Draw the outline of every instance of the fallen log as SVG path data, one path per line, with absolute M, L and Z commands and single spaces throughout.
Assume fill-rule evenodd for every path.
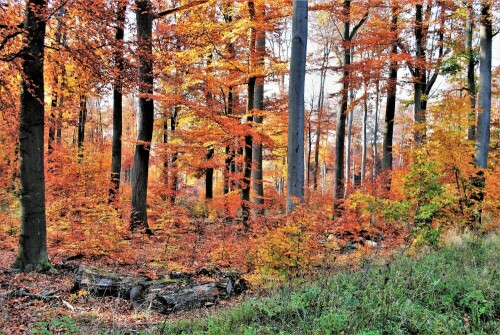
M 161 280 L 155 280 L 142 276 L 128 276 L 86 266 L 80 266 L 76 274 L 73 291 L 84 289 L 93 295 L 102 296 L 106 295 L 118 297 L 129 300 L 134 309 L 152 309 L 164 314 L 185 310 L 190 310 L 215 305 L 221 300 L 229 299 L 232 295 L 239 294 L 246 288 L 246 284 L 237 272 L 231 271 L 230 275 L 219 271 L 221 277 L 199 283 L 193 283 L 195 275 L 180 275 L 176 272 L 169 278 Z

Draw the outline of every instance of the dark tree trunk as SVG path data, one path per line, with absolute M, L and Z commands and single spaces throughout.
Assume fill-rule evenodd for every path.
M 213 167 L 207 167 L 205 170 L 205 175 L 206 179 L 205 184 L 205 198 L 208 199 L 213 199 L 213 179 L 214 171 Z M 209 165 L 210 164 L 214 154 L 214 147 L 212 145 L 207 149 L 206 160 Z
M 78 155 L 79 159 L 82 159 L 83 157 L 85 134 L 85 129 L 87 117 L 87 101 L 86 97 L 82 95 L 80 98 L 80 106 L 79 117 L 78 126 L 77 141 Z
M 389 68 L 389 77 L 387 81 L 387 98 L 385 114 L 383 146 L 383 169 L 386 174 L 385 186 L 389 191 L 391 183 L 391 175 L 390 170 L 392 170 L 393 164 L 393 142 L 394 122 L 396 106 L 397 75 L 398 67 L 398 63 L 394 58 L 397 54 L 397 7 L 393 4 L 391 15 L 391 22 L 390 30 L 393 35 L 391 36 L 392 40 Z
M 43 71 L 45 30 L 46 24 L 45 18 L 47 7 L 46 2 L 42 0 L 29 0 L 26 5 L 26 17 L 24 23 L 25 35 L 23 40 L 24 46 L 22 54 L 22 72 L 20 122 L 20 180 L 21 184 L 20 195 L 21 216 L 20 220 L 21 228 L 18 253 L 12 267 L 23 271 L 48 270 L 51 266 L 48 258 L 46 238 L 45 191 L 44 160 L 44 82 Z
M 474 140 L 476 135 L 476 96 L 475 73 L 475 65 L 474 52 L 472 43 L 473 39 L 473 27 L 474 29 L 473 19 L 474 11 L 472 7 L 472 2 L 468 2 L 467 7 L 466 34 L 466 40 L 467 56 L 468 60 L 467 64 L 468 92 L 470 100 L 469 124 L 468 135 L 468 140 Z
M 253 139 L 251 134 L 247 133 L 244 139 L 244 160 L 242 185 L 242 216 L 245 229 L 249 228 L 248 223 L 250 216 L 251 199 L 250 198 L 251 189 L 252 159 L 252 155 Z M 247 105 L 246 112 L 248 127 L 252 127 L 255 91 L 256 79 L 255 75 L 253 73 L 248 80 Z M 250 43 L 249 47 L 250 51 L 250 71 L 255 71 L 255 60 L 256 56 L 255 52 L 256 42 L 256 30 L 253 26 L 250 31 Z M 250 18 L 253 22 L 255 19 L 255 5 L 253 0 L 248 0 L 248 7 Z
M 425 136 L 425 127 L 426 119 L 424 104 L 427 98 L 425 96 L 426 70 L 423 66 L 424 62 L 426 61 L 425 42 L 423 27 L 423 5 L 420 4 L 416 5 L 415 24 L 416 61 L 419 63 L 415 66 L 414 91 L 414 119 L 417 124 L 417 128 L 414 136 L 415 142 L 420 143 L 422 142 Z
M 337 120 L 335 140 L 335 154 L 334 177 L 334 203 L 333 207 L 334 211 L 334 216 L 338 216 L 340 213 L 340 203 L 344 196 L 345 185 L 344 176 L 344 156 L 345 146 L 346 124 L 348 104 L 349 82 L 349 68 L 351 61 L 350 30 L 350 0 L 344 0 L 343 5 L 343 12 L 345 19 L 343 26 L 342 38 L 344 43 L 343 48 L 343 71 L 342 80 L 341 103 L 337 116 Z
M 137 26 L 139 65 L 139 126 L 136 146 L 134 156 L 134 164 L 132 176 L 132 192 L 131 203 L 132 207 L 130 225 L 131 230 L 139 228 L 144 228 L 147 234 L 152 234 L 148 224 L 147 215 L 147 192 L 149 161 L 149 155 L 152 137 L 154 114 L 154 103 L 151 96 L 153 93 L 153 71 L 152 48 L 152 18 L 153 20 L 152 6 L 149 0 L 136 0 L 137 13 L 136 11 Z
M 112 149 L 111 180 L 111 186 L 109 190 L 109 201 L 113 203 L 116 199 L 119 191 L 121 168 L 122 142 L 122 120 L 123 76 L 124 67 L 123 50 L 124 30 L 126 11 L 126 3 L 119 0 L 117 16 L 117 26 L 115 38 L 116 44 L 114 58 L 115 64 L 118 74 L 114 80 L 113 95 L 113 126 Z
M 288 140 L 287 151 L 288 174 L 287 183 L 287 197 L 286 212 L 291 213 L 297 205 L 297 201 L 303 201 L 304 193 L 304 99 L 305 77 L 307 44 L 308 26 L 308 1 L 303 1 L 293 0 L 293 7 L 292 40 L 290 65 L 289 88 Z

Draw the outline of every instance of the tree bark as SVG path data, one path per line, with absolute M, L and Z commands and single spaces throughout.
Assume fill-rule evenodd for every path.
M 81 94 L 80 99 L 80 106 L 78 126 L 77 141 L 78 156 L 80 160 L 83 158 L 84 151 L 85 129 L 87 118 L 87 100 L 85 96 Z
M 139 126 L 136 146 L 134 156 L 134 164 L 132 176 L 132 192 L 131 203 L 132 207 L 130 225 L 131 231 L 140 228 L 144 228 L 147 234 L 152 234 L 148 224 L 147 215 L 147 191 L 150 147 L 152 138 L 154 114 L 154 104 L 151 96 L 153 93 L 153 71 L 152 48 L 152 21 L 153 19 L 152 6 L 149 0 L 137 0 L 136 3 L 137 10 L 136 14 L 137 24 L 139 64 Z
M 470 0 L 467 4 L 466 34 L 466 45 L 468 62 L 467 63 L 467 73 L 468 91 L 470 102 L 469 123 L 468 136 L 468 140 L 474 140 L 476 135 L 476 96 L 475 73 L 475 63 L 473 45 L 473 31 L 474 27 L 473 20 L 474 12 L 472 2 Z
M 362 151 L 361 172 L 360 170 L 361 176 L 361 184 L 363 185 L 365 181 L 366 174 L 367 156 L 367 147 L 368 143 L 367 136 L 367 130 L 368 108 L 368 104 L 367 100 L 368 90 L 366 82 L 365 85 L 365 90 L 364 94 L 365 94 L 363 101 L 363 113 L 362 136 Z
M 289 89 L 289 96 L 288 135 L 287 158 L 288 165 L 287 194 L 286 212 L 290 214 L 296 206 L 298 201 L 303 201 L 304 193 L 304 96 L 307 43 L 308 23 L 308 1 L 293 0 L 293 7 L 292 40 L 290 66 Z
M 394 121 L 396 106 L 396 98 L 398 63 L 394 58 L 397 54 L 398 51 L 397 46 L 397 23 L 398 17 L 397 10 L 397 6 L 392 4 L 391 15 L 390 30 L 392 34 L 392 44 L 390 56 L 389 71 L 389 77 L 387 81 L 387 95 L 385 115 L 384 126 L 383 151 L 383 170 L 386 175 L 386 178 L 384 183 L 387 190 L 390 190 L 391 182 L 391 172 L 393 165 L 393 143 Z
M 343 43 L 343 69 L 342 80 L 341 103 L 337 116 L 337 120 L 335 140 L 335 154 L 334 177 L 334 203 L 333 205 L 334 217 L 340 215 L 340 203 L 344 196 L 345 187 L 344 172 L 344 154 L 345 146 L 346 124 L 348 104 L 350 63 L 351 63 L 350 29 L 350 0 L 343 0 L 343 14 L 345 18 L 343 25 L 342 37 Z
M 260 215 L 264 215 L 264 196 L 263 173 L 263 147 L 261 142 L 253 141 L 252 156 L 254 164 L 252 171 L 252 185 L 254 192 L 253 203 L 257 205 L 256 213 Z M 264 78 L 262 77 L 256 80 L 254 92 L 254 109 L 260 111 L 264 111 Z M 264 66 L 265 50 L 265 31 L 257 30 L 255 51 L 257 59 L 256 61 L 260 66 Z M 262 124 L 264 118 L 260 115 L 254 115 L 254 123 L 258 124 Z
M 21 217 L 20 222 L 21 228 L 18 253 L 12 267 L 24 271 L 42 271 L 50 269 L 51 265 L 48 259 L 46 237 L 45 192 L 44 159 L 44 78 L 43 74 L 44 52 L 44 43 L 46 23 L 47 7 L 46 0 L 29 0 L 26 5 L 26 17 L 24 23 L 25 35 L 23 39 L 24 45 L 22 55 L 22 69 L 20 121 L 20 179 L 21 183 L 20 194 Z
M 205 199 L 213 199 L 213 179 L 214 171 L 213 167 L 207 167 L 205 170 Z M 206 158 L 206 162 L 210 165 L 214 154 L 214 146 L 210 145 L 207 150 Z
M 488 156 L 490 137 L 490 124 L 491 102 L 491 77 L 492 55 L 492 19 L 491 8 L 488 1 L 483 1 L 481 9 L 480 28 L 480 62 L 478 108 L 479 108 L 477 132 L 476 136 L 476 148 L 475 159 L 476 165 L 482 168 L 486 168 Z
M 117 12 L 117 25 L 115 37 L 115 44 L 116 42 L 114 57 L 115 64 L 118 75 L 114 78 L 113 95 L 113 124 L 112 147 L 111 182 L 111 186 L 108 193 L 110 202 L 114 202 L 116 199 L 119 192 L 121 168 L 122 142 L 122 111 L 123 89 L 123 76 L 124 66 L 123 51 L 124 31 L 126 11 L 126 2 L 119 0 Z

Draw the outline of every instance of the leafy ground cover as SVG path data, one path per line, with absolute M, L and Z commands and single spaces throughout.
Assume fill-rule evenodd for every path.
M 449 238 L 446 246 L 436 251 L 409 256 L 380 257 L 376 255 L 367 255 L 356 270 L 347 270 L 318 274 L 315 279 L 294 278 L 277 288 L 221 304 L 214 308 L 165 316 L 149 311 L 135 311 L 126 300 L 111 297 L 97 298 L 83 292 L 71 293 L 73 271 L 60 268 L 58 274 L 26 274 L 11 272 L 6 268 L 14 256 L 14 250 L 0 250 L 0 334 L 366 334 L 500 334 L 500 286 L 498 266 L 500 259 L 500 236 L 492 235 L 482 239 L 464 236 Z M 7 293 L 23 287 L 33 294 L 56 289 L 59 299 L 44 300 L 8 297 Z M 132 264 L 114 264 L 115 269 L 124 272 L 148 272 L 147 264 L 136 262 Z M 109 268 L 113 263 L 95 259 L 93 264 Z

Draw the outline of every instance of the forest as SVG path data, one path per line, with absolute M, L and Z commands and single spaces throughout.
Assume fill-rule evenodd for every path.
M 500 291 L 498 276 L 500 248 L 500 43 L 500 2 L 496 0 L 133 0 L 0 0 L 0 334 L 470 334 L 500 334 Z

